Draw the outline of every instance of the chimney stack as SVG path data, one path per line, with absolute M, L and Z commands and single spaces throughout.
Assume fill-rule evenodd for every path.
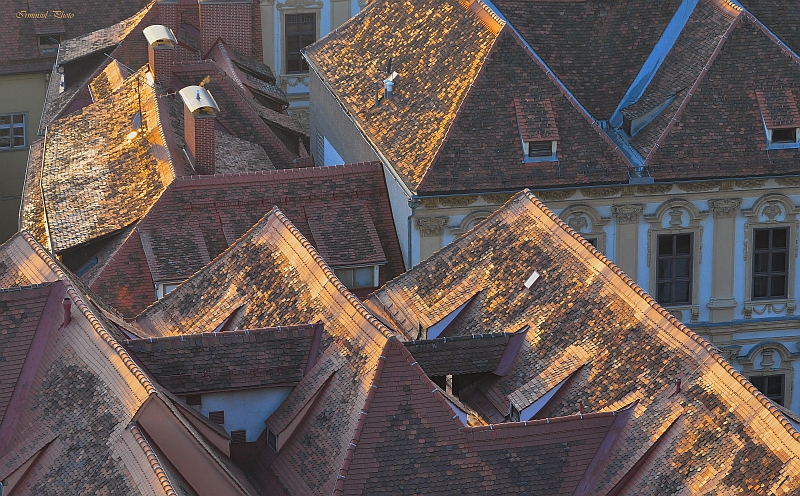
M 171 82 L 174 50 L 177 40 L 171 29 L 162 25 L 153 25 L 144 29 L 143 33 L 148 43 L 149 66 L 156 82 L 163 88 L 169 88 Z
M 195 171 L 200 175 L 213 175 L 215 171 L 215 145 L 214 138 L 215 116 L 219 109 L 211 93 L 201 86 L 188 86 L 179 91 L 184 104 L 184 132 L 187 149 L 194 163 Z
M 71 300 L 68 296 L 63 299 L 62 305 L 64 310 L 62 328 L 64 328 L 70 323 L 71 319 Z
M 198 0 L 200 11 L 201 37 L 201 46 L 202 56 L 206 55 L 216 42 L 219 37 L 245 57 L 253 57 L 253 0 Z

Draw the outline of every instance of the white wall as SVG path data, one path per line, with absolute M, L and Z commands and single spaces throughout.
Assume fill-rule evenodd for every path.
M 265 421 L 278 407 L 286 398 L 293 387 L 280 387 L 276 388 L 264 388 L 202 394 L 199 412 L 208 417 L 209 412 L 218 411 L 225 411 L 225 423 L 221 426 L 228 432 L 240 430 L 246 430 L 246 442 L 254 442 L 265 429 Z

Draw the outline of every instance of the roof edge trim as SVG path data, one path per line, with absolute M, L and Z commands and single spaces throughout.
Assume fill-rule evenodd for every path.
M 151 467 L 155 473 L 161 484 L 162 488 L 167 496 L 177 496 L 177 494 L 173 488 L 170 481 L 163 468 L 154 451 L 136 424 L 132 422 L 129 426 L 130 431 L 146 456 Z

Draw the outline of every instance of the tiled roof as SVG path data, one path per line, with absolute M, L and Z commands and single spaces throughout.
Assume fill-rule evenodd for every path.
M 43 55 L 39 47 L 38 35 L 61 35 L 62 40 L 78 37 L 126 19 L 151 2 L 147 0 L 126 0 L 111 2 L 95 0 L 10 0 L 3 4 L 2 22 L 4 35 L 4 41 L 0 49 L 0 74 L 4 75 L 9 74 L 31 72 L 49 72 L 56 58 L 56 53 Z M 16 14 L 23 12 L 32 13 L 49 13 L 47 19 L 35 19 Z M 56 19 L 57 10 L 67 14 Z
M 677 179 L 771 175 L 791 173 L 796 167 L 800 153 L 798 149 L 771 150 L 767 156 L 762 111 L 788 107 L 792 96 L 800 91 L 800 59 L 782 49 L 755 18 L 746 13 L 741 16 L 703 77 L 698 80 L 691 94 L 682 102 L 683 106 L 660 139 L 657 148 L 651 151 L 646 162 L 655 178 L 666 177 Z
M 22 194 L 22 209 L 20 213 L 20 229 L 28 231 L 38 242 L 45 246 L 49 246 L 41 184 L 42 154 L 44 143 L 43 138 L 31 143 L 29 154 L 25 182 Z
M 786 3 L 780 0 L 739 0 L 738 3 L 742 5 L 757 18 L 767 25 L 771 31 L 779 37 L 784 42 L 796 53 L 800 53 L 800 13 L 797 9 L 789 8 Z
M 495 371 L 510 340 L 511 334 L 502 332 L 479 335 L 474 335 L 428 340 L 413 341 L 405 343 L 405 347 L 409 350 L 428 376 L 434 376 L 455 375 Z
M 520 193 L 475 229 L 371 296 L 374 304 L 399 310 L 408 327 L 397 329 L 409 337 L 437 322 L 464 303 L 463 293 L 481 290 L 485 294 L 461 329 L 452 329 L 451 336 L 531 327 L 513 370 L 503 378 L 490 378 L 476 387 L 490 390 L 508 411 L 509 398 L 539 376 L 561 380 L 578 370 L 568 384 L 534 418 L 573 415 L 581 402 L 587 412 L 609 412 L 638 401 L 631 426 L 623 430 L 611 461 L 598 467 L 597 494 L 606 494 L 622 479 L 621 494 L 675 494 L 683 490 L 717 494 L 758 489 L 761 493 L 800 491 L 800 482 L 788 482 L 786 475 L 799 469 L 800 435 L 774 406 L 717 354 L 714 348 L 674 319 L 632 281 L 528 193 Z M 539 282 L 529 291 L 523 283 L 534 270 L 541 274 Z M 744 471 L 737 469 L 744 458 L 761 460 Z M 676 387 L 675 380 L 681 379 L 680 393 Z M 715 472 L 713 479 L 701 474 Z M 657 449 L 649 449 L 658 440 Z
M 318 42 L 306 48 L 307 57 L 349 113 L 354 116 L 370 138 L 386 155 L 412 191 L 421 182 L 450 127 L 461 104 L 495 42 L 500 25 L 482 6 L 473 11 L 456 0 L 416 0 L 404 3 L 403 15 L 398 15 L 397 4 L 389 1 L 376 2 Z M 384 73 L 390 58 L 393 71 L 398 72 L 392 98 L 375 106 L 375 84 L 389 76 Z
M 102 275 L 90 285 L 125 316 L 134 316 L 155 300 L 152 282 L 181 281 L 195 273 L 225 250 L 274 206 L 279 206 L 301 231 L 319 250 L 328 264 L 348 266 L 388 262 L 380 268 L 380 284 L 404 272 L 404 267 L 394 226 L 381 164 L 374 163 L 234 175 L 178 178 L 165 192 L 153 208 L 138 225 L 136 234 L 130 237 L 102 270 Z M 342 247 L 336 239 L 348 240 Z
M 153 339 L 128 340 L 124 344 L 139 360 L 156 380 L 171 392 L 178 394 L 280 385 L 293 385 L 301 380 L 308 358 L 315 326 L 309 325 L 291 329 L 275 328 L 184 335 Z
M 599 119 L 609 118 L 624 95 L 680 5 L 680 0 L 665 0 L 654 5 L 650 0 L 632 0 L 624 2 L 495 0 L 494 4 L 558 77 L 593 116 Z
M 59 47 L 59 51 L 57 60 L 57 64 L 62 65 L 85 56 L 114 46 L 121 42 L 139 23 L 151 9 L 154 4 L 150 3 L 132 16 L 117 23 L 88 33 L 84 35 L 65 40 Z
M 77 113 L 54 122 L 48 127 L 45 143 L 41 180 L 49 235 L 53 251 L 59 251 L 73 247 L 125 227 L 143 216 L 174 177 L 169 155 L 166 151 L 154 89 L 146 83 L 142 74 L 138 73 L 128 79 L 120 89 L 105 99 L 86 107 Z M 142 113 L 142 122 L 146 130 L 144 134 L 131 137 L 133 115 Z

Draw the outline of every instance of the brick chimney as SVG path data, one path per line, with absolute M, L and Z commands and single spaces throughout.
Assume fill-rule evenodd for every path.
M 215 116 L 219 109 L 211 93 L 201 86 L 188 86 L 179 91 L 184 104 L 184 133 L 187 150 L 194 164 L 195 171 L 200 175 L 213 175 L 215 171 L 215 147 L 214 134 Z
M 168 27 L 161 25 L 153 25 L 144 29 L 143 33 L 147 40 L 148 46 L 149 65 L 155 81 L 163 88 L 168 88 L 171 82 L 174 50 L 177 40 L 172 32 Z
M 200 11 L 201 33 L 201 49 L 204 57 L 212 47 L 218 38 L 222 38 L 225 42 L 246 57 L 253 57 L 253 0 L 198 0 Z

